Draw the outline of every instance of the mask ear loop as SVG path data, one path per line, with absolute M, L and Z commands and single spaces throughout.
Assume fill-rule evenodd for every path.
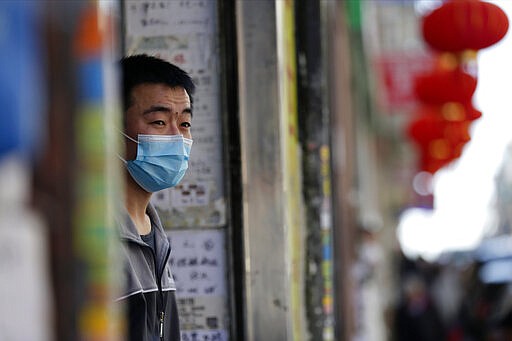
M 139 142 L 128 135 L 122 131 L 119 130 L 120 133 L 127 138 L 132 141 L 138 144 L 139 144 Z
M 125 137 L 137 144 L 139 144 L 139 142 L 128 135 L 122 131 L 120 130 L 118 130 L 119 132 L 120 133 Z M 118 154 L 117 155 L 119 158 L 120 159 L 126 164 L 127 164 L 127 161 L 122 157 Z

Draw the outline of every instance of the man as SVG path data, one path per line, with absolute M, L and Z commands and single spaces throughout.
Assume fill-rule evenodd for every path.
M 150 203 L 152 192 L 175 186 L 180 181 L 188 167 L 188 159 L 192 142 L 190 129 L 192 116 L 191 97 L 195 87 L 189 75 L 179 68 L 158 58 L 145 55 L 137 55 L 123 58 L 121 62 L 123 79 L 125 158 L 125 216 L 118 221 L 123 248 L 125 280 L 124 290 L 118 301 L 125 303 L 127 332 L 129 340 L 180 340 L 180 335 L 175 296 L 175 287 L 169 263 L 170 245 L 154 208 Z

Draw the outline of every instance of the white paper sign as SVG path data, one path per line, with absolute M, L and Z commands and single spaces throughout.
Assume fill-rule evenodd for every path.
M 202 32 L 209 24 L 211 17 L 203 10 L 212 5 L 210 0 L 174 0 L 170 1 L 160 0 L 128 0 L 125 5 L 126 15 L 128 21 L 127 30 L 128 35 L 149 37 L 156 36 L 162 36 L 179 33 L 189 33 Z
M 178 230 L 169 232 L 172 250 L 171 255 L 171 266 L 177 289 L 176 294 L 178 298 L 182 297 L 197 296 L 222 296 L 226 295 L 226 288 L 225 233 L 223 230 Z
M 228 336 L 227 331 L 223 330 L 214 330 L 212 331 L 208 330 L 199 330 L 195 331 L 188 331 L 182 332 L 182 341 L 224 341 L 228 340 Z

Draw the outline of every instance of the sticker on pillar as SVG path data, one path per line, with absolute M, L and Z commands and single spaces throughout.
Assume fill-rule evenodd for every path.
M 222 226 L 225 222 L 225 202 L 224 198 L 218 196 L 218 186 L 212 181 L 194 181 L 194 178 L 189 181 L 183 181 L 175 187 L 155 193 L 151 200 L 158 212 L 162 223 L 165 229 L 170 230 L 178 228 L 186 227 L 194 229 L 199 229 L 206 226 L 211 227 Z
M 209 190 L 207 184 L 199 182 L 197 183 L 188 183 L 180 184 L 174 188 L 171 192 L 170 199 L 170 204 L 175 207 L 183 207 L 204 206 L 209 203 Z

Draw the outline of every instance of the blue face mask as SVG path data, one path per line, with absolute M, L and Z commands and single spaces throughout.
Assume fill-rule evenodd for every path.
M 182 179 L 188 167 L 188 162 L 192 143 L 191 139 L 185 138 L 181 135 L 138 135 L 138 142 L 126 135 L 125 136 L 138 144 L 136 159 L 124 161 L 128 170 L 134 180 L 145 190 L 149 192 L 155 192 L 167 188 L 176 186 Z

